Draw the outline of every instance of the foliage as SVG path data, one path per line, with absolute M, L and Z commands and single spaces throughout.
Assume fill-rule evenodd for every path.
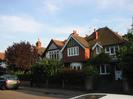
M 52 77 L 57 75 L 63 71 L 63 66 L 62 62 L 61 62 L 57 60 L 45 59 L 43 59 L 37 62 L 37 63 L 33 65 L 32 70 L 32 78 L 33 82 L 38 82 L 36 83 L 40 82 L 44 82 L 47 78 L 47 80 Z
M 111 59 L 109 55 L 105 53 L 100 53 L 100 54 L 90 60 L 90 63 L 95 65 L 104 64 L 110 63 Z
M 87 77 L 91 76 L 95 76 L 98 75 L 98 70 L 96 66 L 90 63 L 89 59 L 84 66 L 83 69 L 84 72 Z
M 20 79 L 18 80 L 25 81 L 30 81 L 31 75 L 31 73 L 29 72 L 26 73 L 21 71 L 18 71 L 14 73 L 16 75 L 18 75 L 16 76 Z
M 46 76 L 46 72 L 45 65 L 43 65 L 38 62 L 36 63 L 32 66 L 31 73 L 31 82 L 37 83 L 41 83 L 45 81 Z
M 44 59 L 39 62 L 41 65 L 44 65 L 47 76 L 48 77 L 53 76 L 63 71 L 63 63 L 61 61 L 50 59 Z
M 133 34 L 132 33 L 128 33 L 125 35 L 124 36 L 128 41 L 129 42 L 122 47 L 121 48 L 119 52 L 118 51 L 118 56 L 120 63 L 120 64 L 122 67 L 124 74 L 125 77 L 129 79 L 131 79 L 131 75 L 133 74 L 133 66 L 132 68 L 133 62 Z
M 29 71 L 32 65 L 36 62 L 38 57 L 37 54 L 37 53 L 34 46 L 33 46 L 28 42 L 22 42 L 18 43 L 14 43 L 11 47 L 10 45 L 5 52 L 5 55 L 6 61 L 8 64 L 10 69 L 14 70 L 14 71 L 18 70 L 25 71 Z

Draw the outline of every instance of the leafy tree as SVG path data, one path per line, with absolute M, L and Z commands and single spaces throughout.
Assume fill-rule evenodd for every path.
M 85 65 L 83 69 L 84 73 L 85 73 L 86 77 L 94 76 L 98 75 L 98 70 L 96 66 L 89 64 L 90 65 Z
M 47 82 L 46 81 L 47 85 L 48 85 L 49 78 L 52 77 L 56 76 L 57 75 L 63 71 L 63 66 L 62 62 L 61 62 L 57 60 L 47 59 L 43 59 L 39 61 L 33 66 L 32 71 L 33 77 L 37 76 L 36 77 L 37 79 L 40 78 L 41 80 L 39 81 L 44 81 L 44 78 Z
M 120 66 L 122 67 L 124 74 L 125 78 L 129 79 L 130 81 L 132 79 L 133 69 L 133 34 L 132 33 L 128 33 L 123 36 L 128 40 L 128 43 L 123 46 L 118 53 L 118 57 L 120 62 Z
M 111 59 L 111 58 L 108 54 L 104 53 L 101 53 L 95 57 L 93 57 L 90 61 L 90 63 L 95 65 L 106 64 L 110 63 Z
M 28 42 L 22 42 L 18 43 L 14 43 L 11 47 L 10 45 L 5 52 L 5 55 L 6 61 L 8 64 L 10 69 L 15 70 L 13 71 L 20 70 L 26 72 L 30 70 L 32 65 L 36 62 L 38 57 L 37 54 L 37 53 L 34 46 L 33 46 Z

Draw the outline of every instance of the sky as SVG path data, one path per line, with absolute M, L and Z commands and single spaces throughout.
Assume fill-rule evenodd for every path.
M 132 23 L 133 9 L 133 0 L 0 0 L 0 43 L 0 52 L 4 52 L 8 47 L 13 45 L 13 42 L 18 43 L 22 41 L 27 41 L 34 45 L 38 39 L 39 38 L 43 45 L 41 46 L 45 47 L 47 46 L 51 39 L 57 39 L 62 40 L 67 39 L 70 34 L 74 30 L 76 30 L 81 36 L 90 35 L 94 29 L 95 27 L 96 29 L 101 28 L 107 26 L 114 31 L 119 33 L 121 35 L 126 34 Z

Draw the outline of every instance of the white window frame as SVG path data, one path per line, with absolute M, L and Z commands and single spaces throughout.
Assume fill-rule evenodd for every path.
M 111 73 L 109 72 L 107 72 L 107 67 L 110 65 L 104 64 L 102 65 L 100 65 L 100 75 L 107 75 Z M 102 72 L 102 66 L 104 66 L 104 72 Z
M 73 47 L 67 48 L 67 56 L 78 56 L 79 54 L 79 47 L 77 46 L 75 47 Z
M 100 54 L 102 51 L 102 49 L 98 46 L 96 46 L 96 54 Z
M 51 50 L 53 51 L 49 51 L 49 59 L 58 59 L 56 60 L 60 59 L 59 54 L 59 50 Z
M 108 52 L 107 49 L 107 47 L 105 47 L 105 53 L 108 53 L 110 55 L 115 55 L 116 53 L 116 47 L 117 47 L 119 51 L 119 46 L 110 46 L 109 48 L 108 46 L 109 50 Z M 115 53 L 111 53 L 111 48 L 113 48 L 114 52 Z
M 70 64 L 70 68 L 76 70 L 82 70 L 82 63 L 79 63 L 75 62 Z

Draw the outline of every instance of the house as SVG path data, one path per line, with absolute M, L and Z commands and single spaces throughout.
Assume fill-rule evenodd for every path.
M 112 59 L 111 63 L 109 64 L 103 64 L 99 66 L 99 71 L 100 75 L 110 75 L 111 73 L 115 76 L 113 76 L 116 80 L 121 79 L 122 79 L 122 71 L 121 71 L 119 66 L 118 63 L 119 63 L 117 57 L 116 58 L 116 53 L 120 48 L 122 46 L 126 43 L 128 42 L 117 33 L 113 31 L 107 27 L 102 27 L 104 28 L 100 28 L 92 33 L 91 35 L 87 37 L 87 40 L 90 46 L 91 50 L 91 57 L 95 57 L 96 56 L 102 52 L 103 52 L 109 55 Z
M 62 41 L 60 40 L 56 40 L 52 39 L 48 45 L 44 53 L 43 52 L 43 57 L 50 59 L 62 60 L 60 59 L 62 59 L 62 55 L 61 50 L 64 45 L 66 41 L 67 40 Z
M 61 51 L 62 51 L 63 57 L 63 61 L 66 67 L 69 67 L 70 65 L 70 68 L 78 70 L 76 69 L 82 69 L 82 67 L 85 62 L 85 61 L 89 59 L 91 54 L 90 51 L 90 47 L 88 42 L 87 41 L 86 37 L 83 37 L 79 36 L 79 34 L 75 31 L 72 32 L 74 33 L 71 33 L 66 42 Z
M 63 57 L 62 59 L 66 67 L 70 67 L 70 68 L 78 70 L 82 69 L 83 66 L 86 61 L 87 60 L 98 55 L 102 52 L 104 52 L 108 54 L 112 59 L 112 62 L 109 64 L 103 64 L 98 67 L 100 75 L 108 75 L 110 74 L 112 70 L 116 80 L 121 79 L 122 79 L 122 72 L 117 64 L 118 63 L 116 55 L 116 53 L 120 48 L 121 46 L 127 42 L 125 39 L 124 39 L 117 33 L 113 31 L 107 27 L 102 27 L 104 28 L 99 28 L 99 29 L 94 31 L 90 36 L 83 37 L 79 36 L 79 34 L 75 31 L 69 36 L 66 42 L 61 50 Z

